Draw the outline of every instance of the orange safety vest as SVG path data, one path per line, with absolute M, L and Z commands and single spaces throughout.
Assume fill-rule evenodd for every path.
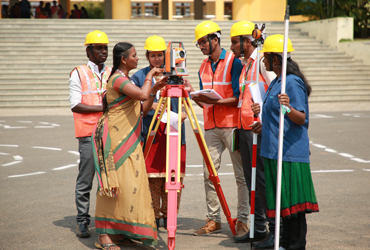
M 105 73 L 106 79 L 101 81 L 98 77 L 96 77 L 99 82 L 100 89 L 97 88 L 95 79 L 92 71 L 86 64 L 81 66 L 74 68 L 70 74 L 71 75 L 76 69 L 80 79 L 82 91 L 82 96 L 81 103 L 88 105 L 102 105 L 102 96 L 98 93 L 106 89 L 106 83 L 111 72 L 111 70 L 109 67 L 105 67 Z M 73 112 L 74 117 L 75 133 L 76 138 L 80 137 L 84 137 L 91 136 L 97 122 L 102 114 L 102 112 L 91 113 L 87 114 L 82 114 Z
M 203 85 L 203 89 L 214 89 L 218 94 L 224 98 L 228 98 L 234 96 L 232 85 L 232 78 L 231 71 L 233 63 L 235 57 L 233 53 L 227 51 L 224 59 L 219 60 L 217 67 L 214 73 L 212 69 L 211 62 L 207 59 L 203 60 L 199 72 L 200 77 Z M 203 107 L 204 122 L 204 126 L 205 130 L 212 129 L 216 127 L 221 128 L 232 128 L 237 127 L 238 123 L 238 107 L 233 107 L 221 105 L 214 105 L 208 108 Z
M 251 65 L 248 63 L 244 66 L 241 74 L 239 80 L 239 89 L 240 91 L 239 102 L 242 102 L 239 113 L 238 126 L 239 129 L 242 128 L 246 130 L 251 130 L 250 126 L 254 121 L 253 112 L 251 108 L 252 103 L 251 99 L 252 97 L 248 85 L 251 83 L 256 81 L 257 74 L 257 60 L 250 59 L 252 60 Z M 265 92 L 268 87 L 264 78 L 260 71 L 259 76 L 259 82 L 264 82 Z M 263 57 L 263 53 L 261 53 L 260 59 Z M 244 93 L 242 90 L 244 84 Z M 246 74 L 248 74 L 246 80 Z M 253 80 L 252 78 L 253 75 Z

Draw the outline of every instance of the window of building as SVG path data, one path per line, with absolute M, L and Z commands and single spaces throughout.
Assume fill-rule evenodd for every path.
M 132 15 L 132 17 L 140 17 L 141 15 L 141 3 L 131 3 Z
M 176 11 L 175 10 L 176 14 L 176 15 L 180 16 L 184 16 L 186 17 L 190 16 L 190 3 L 175 3 Z

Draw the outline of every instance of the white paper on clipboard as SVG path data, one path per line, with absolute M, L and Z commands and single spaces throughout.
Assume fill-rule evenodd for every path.
M 175 129 L 176 129 L 177 132 L 178 128 L 178 114 L 172 111 L 170 111 L 170 126 L 171 126 Z M 161 122 L 166 124 L 167 122 L 167 110 L 166 110 L 163 115 L 161 121 Z M 167 133 L 167 128 L 166 126 L 165 133 L 166 135 Z
M 199 91 L 191 92 L 190 95 L 193 96 L 198 97 L 199 95 L 203 95 L 211 99 L 213 99 L 217 100 L 224 99 L 213 89 L 204 89 Z M 209 104 L 201 103 L 204 107 L 208 108 L 212 106 L 213 106 L 213 104 Z
M 257 85 L 257 82 L 255 82 L 248 85 L 248 86 L 253 99 L 254 103 L 259 103 L 260 107 L 260 110 L 259 117 L 262 124 L 262 112 L 263 100 L 265 93 L 264 82 L 259 82 Z

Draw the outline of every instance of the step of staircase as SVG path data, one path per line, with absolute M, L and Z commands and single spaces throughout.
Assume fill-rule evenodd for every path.
M 107 33 L 110 41 L 110 53 L 106 64 L 110 67 L 112 60 L 111 50 L 116 43 L 126 41 L 134 44 L 140 59 L 138 69 L 132 71 L 131 74 L 148 65 L 143 47 L 146 37 L 153 35 L 160 35 L 167 41 L 183 41 L 187 54 L 187 67 L 190 74 L 188 78 L 196 89 L 198 89 L 198 72 L 201 62 L 206 58 L 194 45 L 194 28 L 200 21 L 128 20 L 78 20 L 0 19 L 0 109 L 35 108 L 69 108 L 69 74 L 73 68 L 87 62 L 84 41 L 86 34 L 92 30 L 99 29 Z M 370 102 L 370 75 L 369 66 L 356 59 L 327 46 L 302 32 L 292 24 L 289 31 L 289 35 L 293 43 L 295 50 L 291 57 L 297 62 L 313 88 L 309 103 L 329 103 Z M 222 47 L 229 51 L 230 46 L 229 31 L 234 21 L 223 21 L 218 23 L 222 31 L 221 41 Z M 279 33 L 284 34 L 284 22 L 265 22 L 267 35 Z

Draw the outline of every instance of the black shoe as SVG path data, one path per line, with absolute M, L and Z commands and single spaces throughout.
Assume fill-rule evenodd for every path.
M 253 244 L 254 248 L 259 249 L 272 249 L 274 248 L 275 238 L 275 232 L 270 232 L 267 238 L 262 241 Z
M 90 236 L 90 231 L 89 231 L 87 223 L 79 222 L 81 223 L 78 223 L 77 227 L 76 236 L 80 238 L 89 238 Z
M 155 222 L 156 220 L 157 230 L 159 229 L 160 219 L 160 218 L 157 219 L 156 217 Z
M 167 218 L 163 218 L 164 224 L 163 228 L 164 226 L 164 229 L 168 230 L 167 229 Z
M 266 229 L 264 232 L 260 232 L 256 231 L 254 232 L 254 236 L 253 241 L 260 241 L 264 239 L 268 236 L 268 232 Z M 240 243 L 245 243 L 250 242 L 250 232 L 248 232 L 245 236 L 239 237 L 234 237 L 235 242 Z

